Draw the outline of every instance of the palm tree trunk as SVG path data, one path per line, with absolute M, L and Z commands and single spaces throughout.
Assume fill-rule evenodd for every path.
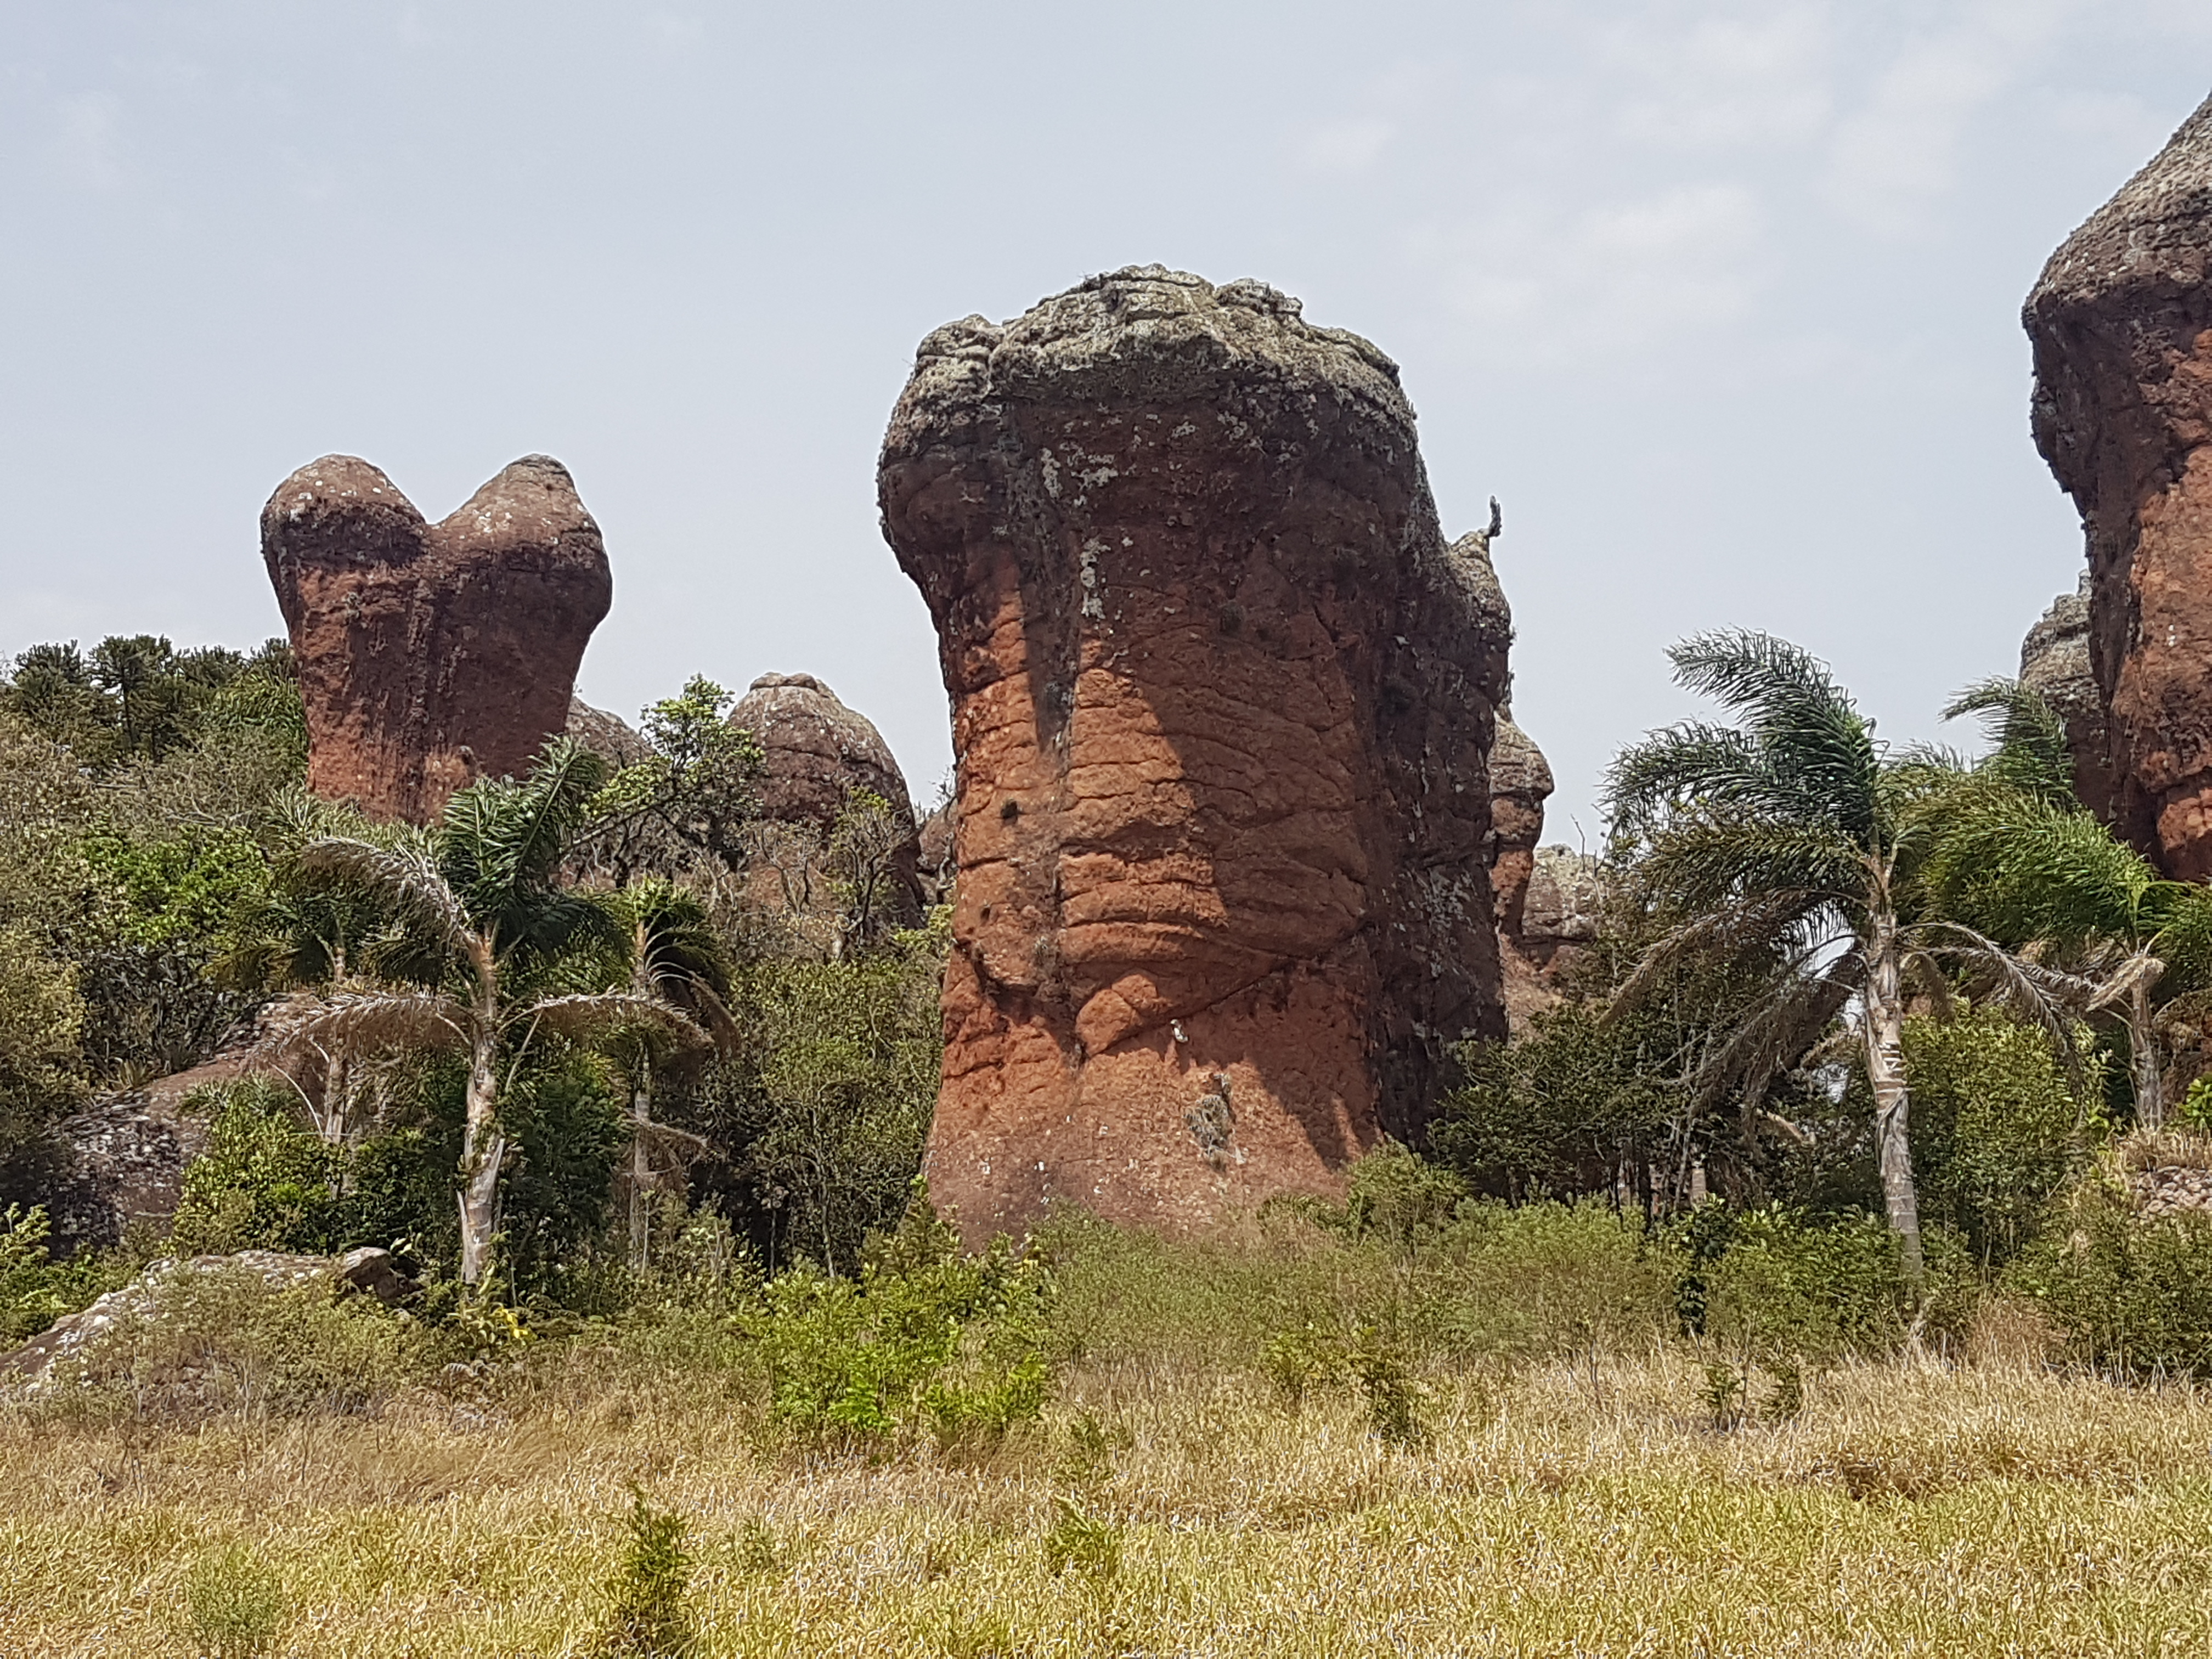
M 465 1285 L 480 1284 L 489 1265 L 495 1226 L 497 1186 L 505 1142 L 496 1126 L 494 1056 L 495 1026 L 489 1018 L 481 1018 L 472 1041 L 459 1201 L 462 1251 L 461 1276 Z
M 2139 1127 L 2153 1130 L 2161 1128 L 2166 1114 L 2164 1078 L 2154 1028 L 2150 995 L 2155 976 L 2139 975 L 2130 990 L 2127 1020 L 2133 1066 L 2136 1117 Z
M 641 1060 L 632 1096 L 632 1129 L 629 1203 L 629 1258 L 632 1270 L 643 1271 L 647 1262 L 649 1243 L 649 1217 L 647 1198 L 651 1174 L 647 1135 L 652 1123 L 649 1062 Z
M 1906 1280 L 1917 1289 L 1923 1277 L 1923 1259 L 1909 1137 L 1910 1097 L 1902 1051 L 1904 1004 L 1895 916 L 1884 906 L 1870 911 L 1864 1027 L 1869 1076 L 1874 1096 L 1876 1149 L 1886 1210 L 1891 1228 L 1899 1236 Z

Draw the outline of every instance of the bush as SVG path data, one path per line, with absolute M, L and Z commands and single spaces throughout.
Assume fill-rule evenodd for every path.
M 2044 1236 L 2023 1252 L 2004 1275 L 2005 1288 L 2038 1305 L 2078 1360 L 2124 1373 L 2212 1376 L 2212 1215 L 2188 1210 L 2151 1219 L 2140 1216 L 2114 1175 L 2101 1171 L 2056 1206 Z
M 802 1441 L 823 1446 L 891 1450 L 927 1434 L 941 1447 L 1000 1437 L 1010 1427 L 1038 1416 L 1050 1388 L 1043 1320 L 1051 1284 L 1038 1262 L 1016 1260 L 1002 1239 L 981 1256 L 962 1255 L 953 1235 L 918 1195 L 899 1231 L 868 1251 L 857 1279 L 833 1279 L 803 1263 L 766 1285 L 762 1310 L 750 1322 L 768 1373 L 772 1420 Z
M 234 1545 L 206 1555 L 195 1567 L 185 1582 L 183 1632 L 218 1659 L 248 1659 L 266 1651 L 291 1618 L 281 1581 L 244 1547 Z
M 187 1105 L 212 1113 L 208 1139 L 201 1154 L 186 1170 L 172 1234 L 173 1248 L 183 1254 L 227 1254 L 252 1248 L 325 1254 L 349 1242 L 333 1236 L 337 1206 L 333 1187 L 343 1161 L 340 1153 L 301 1127 L 288 1085 L 257 1079 L 197 1091 Z
M 86 1306 L 100 1294 L 122 1282 L 119 1270 L 85 1255 L 67 1263 L 52 1261 L 48 1251 L 49 1226 L 46 1210 L 36 1206 L 27 1211 L 10 1204 L 0 1216 L 0 1347 L 12 1346 L 47 1328 L 58 1319 Z
M 1736 1212 L 1710 1201 L 1675 1224 L 1670 1240 L 1680 1254 L 1678 1305 L 1684 1327 L 1724 1349 L 1762 1364 L 1803 1359 L 1831 1361 L 1850 1353 L 1876 1354 L 1893 1348 L 1909 1328 L 1911 1304 L 1894 1237 L 1880 1218 L 1863 1214 L 1819 1219 L 1778 1207 Z
M 1924 1224 L 1945 1224 L 1961 1231 L 1984 1261 L 2002 1262 L 2024 1245 L 2049 1201 L 2085 1159 L 2084 1104 L 2098 1097 L 2095 1079 L 2076 1097 L 2045 1033 L 1990 1011 L 1946 1023 L 1921 1018 L 1907 1021 L 1903 1041 L 1912 1090 L 1912 1150 Z
M 686 1523 L 681 1514 L 653 1507 L 641 1489 L 634 1488 L 623 1558 L 607 1585 L 608 1607 L 599 1650 L 602 1654 L 655 1659 L 690 1653 L 696 1642 L 688 1600 L 694 1563 L 685 1547 Z
M 896 1225 L 918 1170 L 939 1088 L 942 1048 L 939 994 L 949 934 L 942 915 L 931 929 L 895 934 L 884 950 L 836 962 L 772 961 L 755 963 L 734 977 L 731 1012 L 753 1038 L 741 1059 L 717 1066 L 691 1102 L 670 1102 L 669 1121 L 729 1150 L 730 1164 L 711 1176 L 718 1197 L 764 1261 L 776 1267 L 804 1256 L 832 1271 L 851 1271 L 869 1234 Z

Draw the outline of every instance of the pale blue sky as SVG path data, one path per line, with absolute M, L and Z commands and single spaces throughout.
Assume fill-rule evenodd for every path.
M 2020 634 L 2078 568 L 2076 522 L 2032 450 L 2019 304 L 2045 254 L 2212 89 L 2212 5 L 2150 0 L 1790 3 L 1434 3 L 781 5 L 0 1 L 0 653 L 42 639 L 144 630 L 246 645 L 279 629 L 254 542 L 258 506 L 292 467 L 331 450 L 368 456 L 437 517 L 514 455 L 543 449 L 567 461 L 609 537 L 617 599 L 584 665 L 586 696 L 629 715 L 696 670 L 739 687 L 764 670 L 816 672 L 878 722 L 924 797 L 950 758 L 929 625 L 877 531 L 872 469 L 884 422 L 923 333 L 970 311 L 1006 318 L 1092 270 L 1155 259 L 1222 280 L 1256 275 L 1303 297 L 1310 319 L 1365 333 L 1401 361 L 1448 532 L 1504 500 L 1498 563 L 1518 617 L 1516 710 L 1561 776 L 1552 833 L 1572 841 L 1612 750 L 1685 707 L 1667 684 L 1664 645 L 1703 626 L 1767 627 L 1829 656 L 1893 737 L 1929 736 L 1948 690 L 2014 663 Z

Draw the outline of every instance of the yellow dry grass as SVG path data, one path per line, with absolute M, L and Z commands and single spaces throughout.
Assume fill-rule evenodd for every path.
M 759 1449 L 753 1421 L 687 1389 L 605 1382 L 487 1419 L 422 1399 L 372 1420 L 219 1421 L 187 1432 L 0 1418 L 0 1656 L 193 1654 L 187 1587 L 216 1560 L 260 1576 L 284 1609 L 263 1652 L 319 1658 L 590 1654 L 633 1480 L 689 1519 L 702 1655 L 1401 1656 L 2202 1655 L 2212 1648 L 2212 1416 L 2187 1389 L 2125 1389 L 2002 1362 L 1956 1368 L 1911 1359 L 1811 1376 L 1793 1421 L 1717 1432 L 1699 1404 L 1704 1374 L 1680 1352 L 1493 1378 L 1431 1380 L 1427 1445 L 1395 1452 L 1374 1441 L 1353 1397 L 1332 1393 L 1292 1414 L 1253 1378 L 1101 1364 L 1074 1371 L 1042 1429 L 980 1461 L 826 1462 Z M 1050 1568 L 1046 1534 L 1074 1511 L 1119 1538 L 1118 1569 Z M 1111 1468 L 1074 1469 L 1067 1426 L 1084 1413 L 1106 1428 Z

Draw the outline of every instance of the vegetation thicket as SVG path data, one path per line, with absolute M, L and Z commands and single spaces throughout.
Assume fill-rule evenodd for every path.
M 303 792 L 304 723 L 284 653 L 178 652 L 157 639 L 35 648 L 0 687 L 0 1341 L 24 1338 L 162 1256 L 386 1248 L 420 1285 L 396 1309 L 313 1288 L 273 1294 L 244 1270 L 177 1271 L 35 1388 L 0 1390 L 0 1625 L 33 1651 L 441 1653 L 1695 1651 L 2136 1653 L 2207 1636 L 2201 1379 L 2212 1374 L 2212 1215 L 2168 1200 L 2212 1153 L 2174 1123 L 2212 1115 L 2194 1036 L 2212 1012 L 2212 898 L 2157 874 L 2072 798 L 2062 731 L 2032 692 L 1992 681 L 1953 706 L 1990 723 L 1985 756 L 1887 748 L 1825 665 L 1784 641 L 1733 633 L 1686 641 L 1677 671 L 1732 717 L 1656 732 L 1616 763 L 1603 924 L 1521 1041 L 1473 1047 L 1425 1146 L 1382 1146 L 1352 1169 L 1342 1201 L 1285 1200 L 1175 1240 L 1066 1212 L 1034 1238 L 966 1255 L 918 1179 L 939 1070 L 946 912 L 902 928 L 887 898 L 898 826 L 865 792 L 809 847 L 759 823 L 760 751 L 704 678 L 646 713 L 644 752 L 621 767 L 556 739 L 523 778 L 479 780 L 426 830 L 376 824 Z M 207 1127 L 167 1236 L 73 1249 L 46 1207 L 69 1156 L 55 1126 L 87 1099 L 205 1060 L 222 1048 L 246 1065 L 186 1103 Z

